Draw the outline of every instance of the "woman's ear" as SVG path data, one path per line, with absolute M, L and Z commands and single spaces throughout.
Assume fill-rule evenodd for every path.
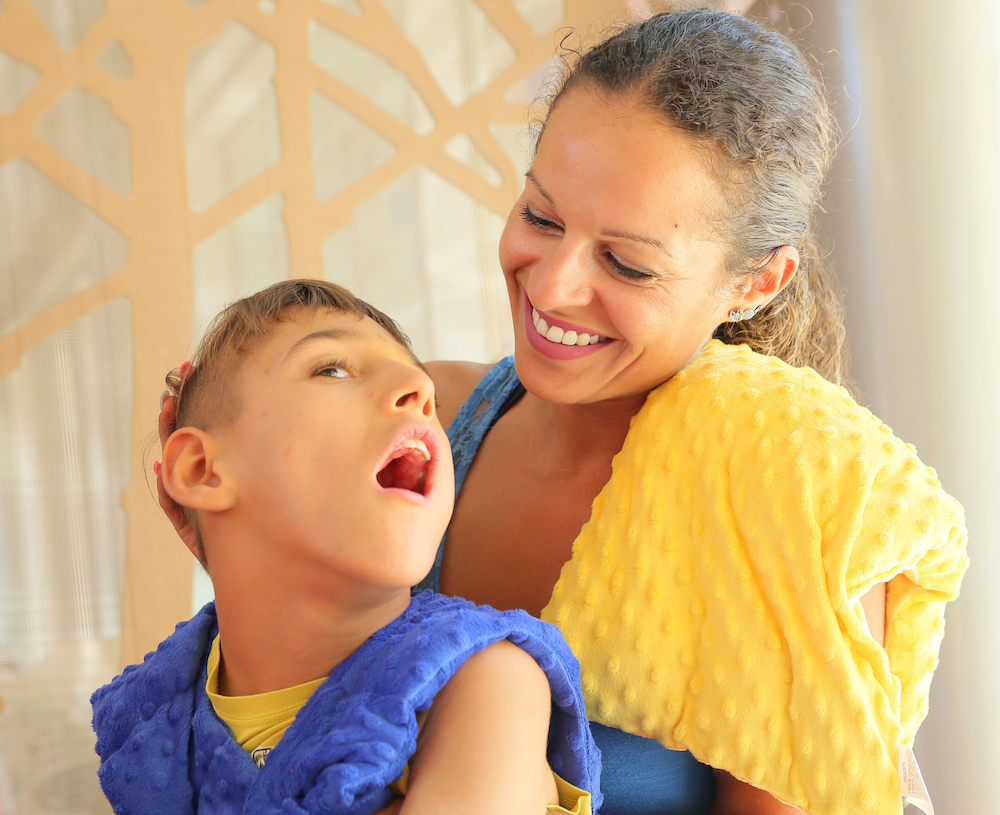
M 164 487 L 172 499 L 181 506 L 200 511 L 217 512 L 232 508 L 236 501 L 236 484 L 221 464 L 219 455 L 220 449 L 218 439 L 210 433 L 194 427 L 183 427 L 174 431 L 163 445 L 161 471 Z
M 796 246 L 784 245 L 779 247 L 763 272 L 742 279 L 737 287 L 737 291 L 740 297 L 734 310 L 751 310 L 762 307 L 768 303 L 789 284 L 799 267 L 800 257 Z
M 800 256 L 796 246 L 784 245 L 779 247 L 774 257 L 768 265 L 767 270 L 759 277 L 755 286 L 756 290 L 774 297 L 789 284 L 798 269 L 800 261 Z

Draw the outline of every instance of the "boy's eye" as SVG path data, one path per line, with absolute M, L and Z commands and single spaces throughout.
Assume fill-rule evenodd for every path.
M 317 365 L 314 369 L 314 375 L 319 376 L 324 376 L 337 379 L 347 379 L 352 377 L 352 372 L 346 364 L 340 361 L 329 361 Z

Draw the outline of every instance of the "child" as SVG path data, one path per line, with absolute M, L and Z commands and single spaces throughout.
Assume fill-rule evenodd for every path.
M 427 592 L 411 598 L 409 589 L 427 574 L 453 507 L 454 485 L 449 445 L 435 414 L 433 385 L 392 320 L 331 283 L 303 280 L 283 282 L 233 304 L 218 317 L 189 365 L 167 379 L 176 398 L 176 423 L 163 448 L 162 487 L 186 512 L 192 531 L 185 541 L 213 579 L 216 599 L 136 665 L 92 696 L 102 787 L 116 812 L 516 813 L 587 812 L 599 805 L 599 755 L 587 729 L 576 662 L 557 630 L 521 612 L 503 612 Z

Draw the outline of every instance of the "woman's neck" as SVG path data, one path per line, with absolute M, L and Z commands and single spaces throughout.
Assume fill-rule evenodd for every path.
M 644 405 L 646 396 L 576 405 L 566 405 L 549 402 L 527 392 L 523 398 L 523 408 L 530 420 L 529 424 L 538 434 L 535 442 L 555 457 L 569 463 L 613 457 L 622 447 L 632 419 Z

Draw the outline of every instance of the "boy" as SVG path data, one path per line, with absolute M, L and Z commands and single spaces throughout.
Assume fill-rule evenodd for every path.
M 213 578 L 216 599 L 138 665 L 93 695 L 102 787 L 117 812 L 511 813 L 590 812 L 589 792 L 598 806 L 599 757 L 587 729 L 575 660 L 557 631 L 520 612 L 501 612 L 425 592 L 411 600 L 409 589 L 427 573 L 452 510 L 454 487 L 448 441 L 436 417 L 432 384 L 393 321 L 338 287 L 321 281 L 285 281 L 230 306 L 216 319 L 190 365 L 168 379 L 176 399 L 176 423 L 163 448 L 162 487 L 184 509 L 192 527 L 184 539 Z

